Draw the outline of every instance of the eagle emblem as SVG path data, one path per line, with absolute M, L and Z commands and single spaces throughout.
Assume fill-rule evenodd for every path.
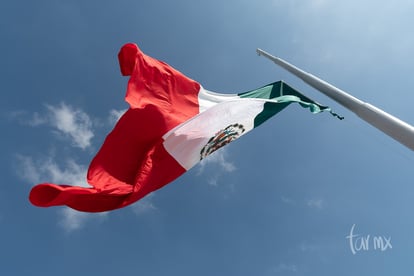
M 230 125 L 223 129 L 217 132 L 214 136 L 209 139 L 207 143 L 202 149 L 200 152 L 200 160 L 204 159 L 206 157 L 215 151 L 231 142 L 241 136 L 245 131 L 245 130 L 244 126 L 238 123 L 237 123 Z

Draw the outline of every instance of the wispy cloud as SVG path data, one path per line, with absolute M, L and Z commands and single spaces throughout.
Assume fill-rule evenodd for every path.
M 202 174 L 207 168 L 212 168 L 213 166 L 217 173 L 230 173 L 236 170 L 236 166 L 230 161 L 228 159 L 228 153 L 226 148 L 222 148 L 201 161 L 199 165 L 198 174 Z
M 86 187 L 90 186 L 85 182 L 86 167 L 78 164 L 73 160 L 67 159 L 61 167 L 54 159 L 52 154 L 48 158 L 41 160 L 35 160 L 30 156 L 17 155 L 18 167 L 18 175 L 23 179 L 33 184 L 41 182 L 45 179 L 53 183 L 62 184 L 67 184 Z M 84 224 L 91 219 L 102 218 L 106 216 L 106 213 L 98 214 L 91 214 L 79 212 L 69 208 L 64 208 L 59 213 L 61 216 L 58 224 L 67 232 L 81 229 Z
M 56 106 L 48 105 L 46 106 L 49 112 L 49 123 L 61 133 L 65 136 L 70 138 L 74 146 L 83 149 L 85 149 L 91 145 L 91 140 L 94 136 L 92 129 L 92 122 L 90 118 L 86 113 L 79 109 L 76 109 L 64 103 L 59 104 L 61 105 Z
M 293 199 L 289 197 L 283 196 L 282 195 L 281 200 L 284 204 L 292 205 L 296 205 L 296 201 Z
M 301 242 L 298 247 L 300 251 L 305 253 L 306 252 L 310 253 L 314 253 L 320 249 L 320 245 L 317 245 L 313 243 L 305 242 Z
M 105 219 L 106 218 L 108 213 L 100 213 L 94 214 L 82 212 L 79 212 L 70 208 L 65 208 L 60 210 L 61 220 L 60 218 L 59 224 L 65 231 L 67 234 L 76 230 L 80 230 L 85 224 L 91 220 L 97 220 L 101 221 Z
M 323 209 L 324 205 L 324 200 L 322 199 L 310 199 L 308 200 L 307 201 L 307 206 L 311 208 L 319 209 Z
M 298 271 L 298 266 L 294 264 L 292 264 L 280 263 L 280 264 L 273 268 L 272 271 L 276 275 L 285 275 L 296 274 Z
M 147 213 L 151 211 L 157 210 L 157 209 L 153 202 L 154 192 L 149 194 L 131 206 L 133 212 L 137 215 L 141 215 Z
M 111 110 L 104 124 L 98 119 L 93 119 L 86 113 L 82 110 L 62 102 L 61 104 L 55 105 L 45 104 L 46 109 L 43 113 L 36 112 L 32 113 L 22 110 L 13 111 L 7 116 L 21 124 L 33 127 L 44 126 L 50 127 L 60 137 L 65 137 L 71 142 L 73 146 L 84 150 L 92 145 L 92 139 L 94 136 L 93 128 L 105 127 L 106 124 L 114 125 L 126 110 Z M 17 163 L 17 173 L 19 177 L 32 184 L 40 183 L 46 180 L 51 183 L 72 185 L 86 187 L 90 187 L 86 181 L 87 166 L 79 164 L 73 158 L 61 157 L 58 160 L 54 151 L 49 151 L 48 156 L 37 159 L 27 155 L 19 154 L 16 155 Z M 59 209 L 60 218 L 58 224 L 67 232 L 69 232 L 81 229 L 88 221 L 95 219 L 101 219 L 107 216 L 107 213 L 92 214 L 80 212 L 69 208 Z M 157 209 L 152 202 L 153 195 L 149 195 L 134 206 L 133 210 L 136 214 L 140 214 Z
M 211 155 L 206 158 L 202 160 L 198 166 L 197 175 L 207 175 L 206 180 L 207 183 L 212 186 L 218 186 L 221 184 L 220 180 L 223 176 L 223 174 L 233 173 L 237 169 L 233 162 L 230 161 L 228 155 L 228 148 L 222 148 L 217 151 L 212 153 Z M 232 192 L 234 189 L 234 185 L 226 185 Z M 227 181 L 226 184 L 230 184 Z
M 304 2 L 299 0 L 292 0 L 288 1 L 278 0 L 273 0 L 273 4 L 277 7 L 288 7 L 290 11 L 290 9 L 294 9 L 302 11 L 302 10 L 306 9 L 312 12 L 316 12 L 318 11 L 325 10 L 330 2 L 326 0 L 312 0 Z
M 115 125 L 113 124 L 117 123 L 120 118 L 127 110 L 125 109 L 117 110 L 113 109 L 109 111 L 108 122 L 111 125 Z
M 42 179 L 47 179 L 54 183 L 64 184 L 68 184 L 85 187 L 90 187 L 85 180 L 86 172 L 86 167 L 78 164 L 72 159 L 67 159 L 64 166 L 62 168 L 54 159 L 53 154 L 45 159 L 35 160 L 31 156 L 18 155 L 16 156 L 19 166 L 17 174 L 23 179 L 31 183 L 37 183 L 42 181 Z
M 91 146 L 91 141 L 94 136 L 93 129 L 93 124 L 88 114 L 78 108 L 75 108 L 63 102 L 58 105 L 52 105 L 46 104 L 46 110 L 43 114 L 38 112 L 30 113 L 26 111 L 22 110 L 13 111 L 8 114 L 8 117 L 15 120 L 21 124 L 36 127 L 44 125 L 52 127 L 53 131 L 60 136 L 69 139 L 73 146 L 80 148 L 83 150 Z
M 8 119 L 17 121 L 18 123 L 22 125 L 26 125 L 34 127 L 45 124 L 48 122 L 48 118 L 44 115 L 43 116 L 37 112 L 35 112 L 32 114 L 24 110 L 15 110 L 8 113 L 7 116 Z
M 283 204 L 294 206 L 299 206 L 314 209 L 321 210 L 323 209 L 325 205 L 325 201 L 324 200 L 320 198 L 302 199 L 300 200 L 285 196 L 281 196 L 280 199 Z

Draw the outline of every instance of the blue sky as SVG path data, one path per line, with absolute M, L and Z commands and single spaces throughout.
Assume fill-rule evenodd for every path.
M 412 109 L 414 82 L 414 39 L 412 32 L 414 5 L 412 1 L 401 0 L 385 3 L 374 1 L 330 1 L 326 0 L 198 1 L 24 1 L 3 1 L 0 5 L 0 26 L 1 80 L 0 123 L 3 128 L 0 160 L 2 179 L 0 187 L 0 275 L 7 275 L 286 275 L 412 275 L 414 189 L 412 164 L 414 160 L 412 152 L 365 123 L 351 113 L 255 53 L 257 47 L 279 56 L 354 95 L 414 124 Z M 327 114 L 312 115 L 308 111 L 293 105 L 260 127 L 221 150 L 174 182 L 132 206 L 105 214 L 84 214 L 62 207 L 42 209 L 30 205 L 26 197 L 34 184 L 46 181 L 82 185 L 89 162 L 127 104 L 123 101 L 127 79 L 120 75 L 116 54 L 125 42 L 136 42 L 146 54 L 165 61 L 211 90 L 226 93 L 242 92 L 282 79 L 308 96 L 331 107 L 346 118 L 342 122 Z M 356 246 L 366 239 L 368 245 L 354 255 L 348 237 L 353 226 Z M 374 248 L 374 237 L 391 240 L 383 251 Z

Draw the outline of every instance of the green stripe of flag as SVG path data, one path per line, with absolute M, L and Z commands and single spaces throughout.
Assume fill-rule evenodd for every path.
M 264 105 L 263 111 L 258 114 L 255 118 L 254 123 L 255 127 L 256 127 L 285 108 L 291 103 L 296 102 L 300 104 L 303 108 L 309 108 L 312 113 L 318 113 L 324 111 L 329 111 L 333 115 L 340 119 L 344 119 L 343 118 L 332 112 L 330 108 L 326 106 L 321 105 L 302 94 L 282 81 L 280 81 L 273 83 L 269 84 L 257 89 L 242 93 L 237 95 L 241 98 L 259 98 L 273 100 L 270 102 L 266 102 Z

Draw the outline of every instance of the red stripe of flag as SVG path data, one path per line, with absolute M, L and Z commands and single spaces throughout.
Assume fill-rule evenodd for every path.
M 198 94 L 201 86 L 167 64 L 145 55 L 140 50 L 135 44 L 126 44 L 121 49 L 118 56 L 122 75 L 131 76 L 127 86 L 126 100 L 130 105 L 130 109 L 124 114 L 107 137 L 99 151 L 92 161 L 88 171 L 87 180 L 93 187 L 89 188 L 77 187 L 47 183 L 37 185 L 32 190 L 29 197 L 30 201 L 36 206 L 45 207 L 60 205 L 66 205 L 79 211 L 94 212 L 108 211 L 126 206 L 169 183 L 185 172 L 184 168 L 171 156 L 167 153 L 162 144 L 162 136 L 174 127 L 199 113 Z

